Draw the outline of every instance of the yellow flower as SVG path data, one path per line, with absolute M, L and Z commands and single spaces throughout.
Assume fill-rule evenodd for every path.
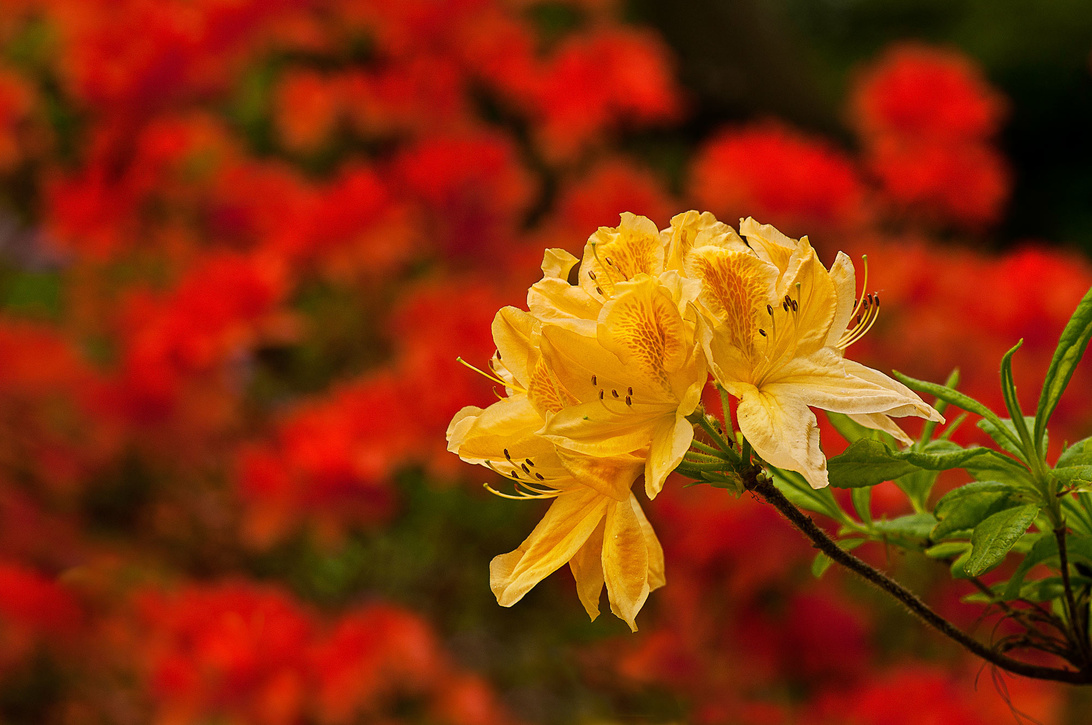
M 507 497 L 554 500 L 542 521 L 515 551 L 495 557 L 490 566 L 490 585 L 501 606 L 512 606 L 545 577 L 568 562 L 576 580 L 581 602 L 594 620 L 602 590 L 605 584 L 612 610 L 635 630 L 635 619 L 650 591 L 664 584 L 662 549 L 630 488 L 645 465 L 642 459 L 631 454 L 592 457 L 561 448 L 539 434 L 547 418 L 575 402 L 544 361 L 539 349 L 540 325 L 531 315 L 514 308 L 504 308 L 496 316 L 492 330 L 499 351 L 490 364 L 496 380 L 504 384 L 507 395 L 485 409 L 466 407 L 453 418 L 448 430 L 449 449 L 468 462 L 485 465 L 514 482 L 515 494 L 494 493 Z
M 758 455 L 772 465 L 801 473 L 815 489 L 827 485 L 826 459 L 820 447 L 816 419 L 809 406 L 849 414 L 868 427 L 879 428 L 906 439 L 888 416 L 915 415 L 942 422 L 942 416 L 910 390 L 880 372 L 843 358 L 844 350 L 868 330 L 878 311 L 878 300 L 869 295 L 857 299 L 852 261 L 840 252 L 829 271 L 819 262 L 806 237 L 794 241 L 768 225 L 760 225 L 749 217 L 739 227 L 748 244 L 728 240 L 692 249 L 686 260 L 686 273 L 703 284 L 698 307 L 705 321 L 699 333 L 715 379 L 740 401 L 737 411 L 739 427 Z
M 601 308 L 594 337 L 559 326 L 542 327 L 542 352 L 559 383 L 579 404 L 567 406 L 547 416 L 543 434 L 560 447 L 590 456 L 605 457 L 632 454 L 644 459 L 646 494 L 652 499 L 659 493 L 667 476 L 679 464 L 693 440 L 693 425 L 685 418 L 697 408 L 708 376 L 706 363 L 695 335 L 695 323 L 685 320 L 682 312 L 698 294 L 697 285 L 670 272 L 657 279 L 642 273 L 632 280 L 615 282 L 611 287 L 612 296 Z

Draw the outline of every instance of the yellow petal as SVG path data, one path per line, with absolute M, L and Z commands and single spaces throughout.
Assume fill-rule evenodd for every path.
M 640 474 L 644 466 L 643 459 L 630 455 L 613 455 L 607 458 L 602 451 L 595 451 L 601 455 L 594 456 L 575 452 L 562 448 L 555 448 L 557 456 L 571 476 L 584 485 L 597 491 L 603 495 L 618 500 L 623 500 L 629 495 L 633 483 Z
M 527 388 L 529 373 L 529 366 L 537 354 L 537 345 L 534 340 L 536 320 L 528 313 L 515 307 L 507 306 L 498 311 L 492 323 L 492 336 L 497 349 L 498 364 L 494 367 L 494 371 L 511 386 L 513 381 L 521 388 Z M 505 379 L 504 371 L 510 373 L 512 380 Z
M 754 359 L 756 343 L 767 317 L 767 307 L 774 299 L 777 268 L 750 253 L 710 246 L 705 246 L 692 251 L 687 263 L 687 275 L 702 282 L 703 289 L 699 299 L 711 317 L 710 323 L 716 334 L 725 338 L 726 343 L 739 349 L 742 356 L 749 360 Z
M 591 296 L 582 287 L 570 285 L 565 279 L 548 278 L 536 283 L 529 289 L 527 299 L 529 310 L 534 317 L 544 324 L 558 325 L 587 336 L 594 336 L 599 313 L 603 304 L 602 300 Z
M 679 370 L 686 361 L 692 346 L 693 332 L 687 328 L 675 302 L 655 278 L 644 277 L 637 281 L 616 285 L 616 296 L 605 304 L 600 316 L 597 332 L 598 341 L 606 349 L 614 353 L 625 367 L 639 367 L 644 377 L 659 380 L 664 387 L 668 386 L 667 373 Z
M 805 403 L 792 396 L 793 388 L 779 390 L 780 395 L 752 387 L 742 395 L 736 412 L 740 429 L 758 455 L 773 466 L 801 473 L 813 488 L 822 488 L 828 484 L 826 460 L 819 445 L 819 432 L 815 416 Z
M 632 631 L 636 631 L 635 617 L 642 607 L 650 591 L 649 578 L 649 553 L 643 529 L 635 511 L 639 506 L 634 496 L 627 501 L 612 503 L 607 511 L 605 525 L 602 557 L 604 576 L 612 611 L 629 625 Z
M 490 564 L 490 586 L 501 606 L 512 606 L 540 581 L 570 560 L 596 529 L 606 512 L 610 500 L 590 488 L 582 487 L 559 495 L 551 505 L 543 519 L 522 544 L 512 552 L 495 557 Z
M 579 262 L 578 258 L 567 251 L 559 248 L 549 248 L 545 250 L 543 261 L 541 267 L 544 277 L 565 280 L 567 279 L 573 267 Z
M 778 298 L 788 297 L 794 305 L 790 321 L 779 325 L 779 336 L 786 336 L 792 339 L 791 355 L 806 355 L 824 346 L 835 317 L 838 300 L 835 287 L 828 271 L 819 261 L 805 236 L 800 241 L 789 260 L 787 269 L 778 281 Z
M 737 245 L 737 249 L 747 247 L 731 227 L 717 220 L 712 213 L 692 210 L 675 215 L 670 221 L 670 227 L 660 233 L 666 240 L 667 248 L 666 269 L 684 270 L 686 257 L 693 248 L 706 245 L 727 246 Z
M 636 515 L 641 525 L 648 551 L 649 564 L 648 580 L 651 592 L 666 584 L 663 549 L 651 525 L 634 496 L 632 503 Z
M 617 228 L 601 227 L 588 239 L 581 264 L 579 284 L 591 296 L 603 299 L 613 297 L 615 285 L 629 280 L 641 273 L 657 276 L 664 271 L 665 254 L 664 245 L 656 225 L 647 218 L 626 212 L 621 214 L 621 223 Z
M 844 252 L 839 252 L 829 271 L 830 277 L 834 285 L 836 298 L 836 310 L 827 337 L 824 342 L 825 346 L 834 346 L 845 332 L 852 317 L 856 302 L 856 284 L 854 267 L 851 259 Z
M 661 490 L 668 475 L 679 465 L 692 442 L 694 433 L 693 424 L 686 419 L 698 406 L 706 382 L 704 374 L 700 381 L 694 383 L 684 396 L 673 417 L 665 417 L 653 432 L 645 468 L 645 489 L 649 499 L 654 499 Z
M 808 356 L 795 359 L 778 370 L 767 379 L 762 388 L 776 395 L 789 394 L 812 406 L 841 413 L 854 414 L 881 413 L 898 416 L 915 415 L 936 420 L 942 420 L 937 412 L 906 387 L 877 371 L 855 362 L 845 360 L 831 348 L 824 348 Z M 791 393 L 778 392 L 791 389 Z
M 788 267 L 789 261 L 798 244 L 797 240 L 790 238 L 771 225 L 761 224 L 749 217 L 740 221 L 739 229 L 742 236 L 746 237 L 748 245 L 753 249 L 759 258 L 776 266 L 780 273 L 784 273 Z
M 534 448 L 534 452 L 524 452 L 526 456 L 540 455 L 547 452 L 552 455 L 552 445 L 535 435 L 542 424 L 542 418 L 530 403 L 525 394 L 502 399 L 475 414 L 465 407 L 456 417 L 449 429 L 449 449 L 468 462 L 478 463 L 503 457 L 503 449 L 515 447 Z
M 604 523 L 601 521 L 592 534 L 569 562 L 570 568 L 574 576 L 579 599 L 593 622 L 599 615 L 599 603 L 605 582 L 602 561 Z
M 899 426 L 894 423 L 888 415 L 880 413 L 868 413 L 866 414 L 848 414 L 847 417 L 865 427 L 886 432 L 897 440 L 906 445 L 912 445 L 914 442 Z

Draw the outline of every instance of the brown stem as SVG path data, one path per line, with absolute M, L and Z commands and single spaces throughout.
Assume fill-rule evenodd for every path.
M 1064 524 L 1053 530 L 1058 545 L 1060 571 L 1063 584 L 1065 606 L 1071 629 L 1074 642 L 1086 666 L 1090 663 L 1089 648 L 1089 642 L 1086 629 L 1082 634 L 1081 627 L 1081 619 L 1073 595 L 1069 570 L 1066 540 L 1066 529 Z
M 901 602 L 918 618 L 978 656 L 1004 670 L 1032 678 L 1076 684 L 1092 684 L 1092 669 L 1073 670 L 1039 666 L 1010 658 L 970 637 L 931 609 L 917 596 L 884 574 L 840 547 L 807 515 L 793 505 L 758 468 L 750 467 L 744 472 L 744 487 L 761 496 L 770 503 L 798 529 L 811 540 L 814 545 L 830 558 L 856 573 Z

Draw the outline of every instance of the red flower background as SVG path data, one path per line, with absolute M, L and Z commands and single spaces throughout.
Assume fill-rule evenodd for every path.
M 881 292 L 885 313 L 854 353 L 868 364 L 941 381 L 958 365 L 964 390 L 998 407 L 998 357 L 1022 336 L 1016 374 L 1021 393 L 1034 392 L 1069 313 L 1092 282 L 1092 266 L 1079 255 L 1029 241 L 997 254 L 984 241 L 1006 211 L 1014 179 L 997 141 L 1011 105 L 973 60 L 953 49 L 901 43 L 875 54 L 847 81 L 845 137 L 824 136 L 760 114 L 745 122 L 719 123 L 667 164 L 632 141 L 678 130 L 694 110 L 667 44 L 651 28 L 622 22 L 626 9 L 609 0 L 542 3 L 531 0 L 0 0 L 0 720 L 16 723 L 447 723 L 455 725 L 624 721 L 719 723 L 997 723 L 1019 710 L 1044 723 L 1080 722 L 1088 694 L 1008 677 L 998 686 L 982 666 L 837 570 L 813 579 L 809 546 L 768 507 L 715 490 L 671 486 L 649 511 L 668 555 L 668 586 L 652 597 L 633 636 L 612 620 L 588 624 L 565 574 L 553 577 L 512 610 L 497 608 L 487 588 L 488 559 L 516 545 L 538 510 L 487 496 L 480 473 L 445 451 L 444 428 L 460 406 L 489 402 L 490 385 L 455 362 L 488 360 L 492 314 L 521 300 L 547 245 L 578 252 L 589 234 L 629 210 L 664 224 L 675 211 L 700 207 L 730 222 L 745 214 L 810 237 L 828 263 L 837 249 L 869 257 L 871 288 Z M 869 551 L 958 622 L 988 639 L 992 625 L 934 563 Z M 1092 433 L 1092 371 L 1080 370 L 1054 418 L 1053 447 Z M 878 489 L 875 514 L 900 514 L 900 498 Z

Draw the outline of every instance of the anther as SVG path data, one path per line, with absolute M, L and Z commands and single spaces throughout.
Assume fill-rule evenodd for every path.
M 597 277 L 594 271 L 588 271 L 588 276 L 591 280 L 596 281 Z
M 594 373 L 591 378 L 591 381 L 593 386 L 597 386 L 597 377 Z
M 632 401 L 631 396 L 627 395 L 625 399 L 625 402 L 627 406 L 631 406 L 632 405 Z
M 771 317 L 773 314 L 773 310 L 771 305 L 767 303 L 766 308 L 768 313 Z
M 631 386 L 627 388 L 627 391 L 628 395 L 632 396 L 633 394 L 633 389 Z
M 798 304 L 797 300 L 791 300 L 791 305 L 793 312 L 797 312 L 798 308 Z
M 604 399 L 604 391 L 602 390 L 599 391 L 599 396 L 598 396 L 601 401 Z
M 761 336 L 766 337 L 767 335 L 766 331 L 765 330 L 760 328 L 758 331 Z
M 531 466 L 532 466 L 533 468 L 534 464 L 532 460 L 528 458 L 529 459 L 525 459 L 525 461 L 526 465 Z
M 596 286 L 596 292 L 601 295 L 603 295 L 603 293 L 602 289 L 598 286 Z
M 611 391 L 614 398 L 618 398 L 619 396 L 619 394 L 617 390 L 613 389 Z
M 521 464 L 521 467 L 525 473 L 530 474 L 530 471 L 526 463 L 522 463 L 524 464 Z
M 503 451 L 504 455 L 508 461 L 512 462 L 512 458 L 508 449 L 506 447 Z
M 784 311 L 787 312 L 789 308 L 789 306 L 787 296 L 782 302 L 782 306 Z
M 537 479 L 541 481 L 546 479 L 545 478 L 542 474 L 536 472 L 534 475 L 535 475 Z
M 498 349 L 495 353 L 496 358 L 498 361 L 502 359 L 501 353 Z

